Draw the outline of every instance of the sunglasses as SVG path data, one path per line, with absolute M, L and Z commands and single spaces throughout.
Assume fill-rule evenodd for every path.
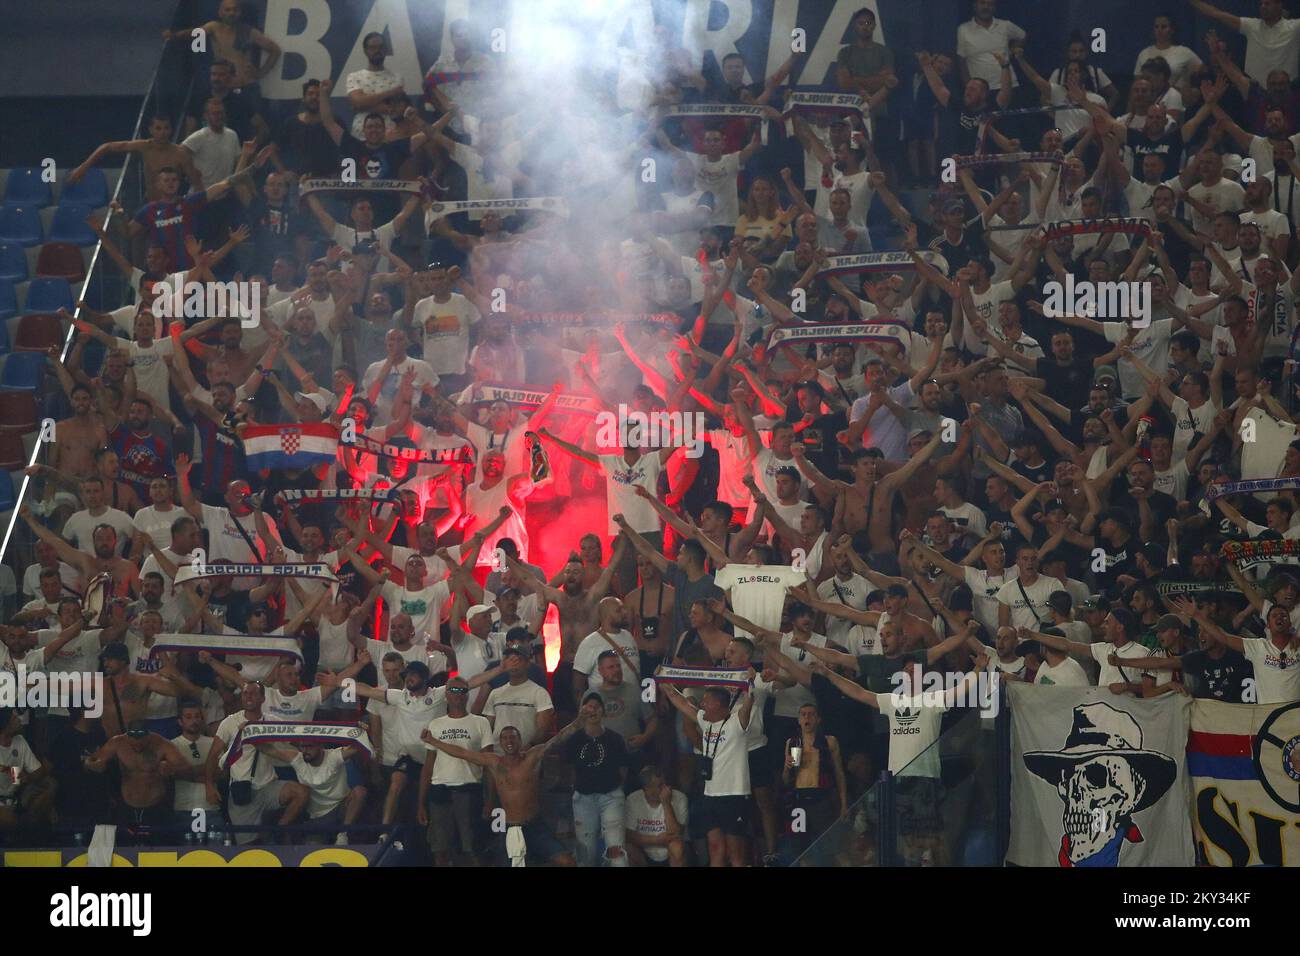
M 468 688 L 456 687 L 448 687 L 447 690 L 448 693 L 457 694 L 468 694 Z

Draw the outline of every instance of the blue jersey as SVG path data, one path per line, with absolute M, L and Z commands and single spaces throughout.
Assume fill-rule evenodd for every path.
M 175 201 L 161 201 L 148 203 L 136 213 L 134 220 L 146 228 L 148 242 L 162 247 L 167 253 L 170 272 L 186 270 L 192 267 L 193 263 L 185 249 L 185 236 L 196 235 L 198 214 L 207 204 L 206 191 L 191 194 Z

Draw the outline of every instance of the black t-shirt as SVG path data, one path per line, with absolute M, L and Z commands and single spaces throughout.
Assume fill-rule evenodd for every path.
M 340 173 L 339 150 L 321 123 L 309 124 L 303 123 L 295 113 L 282 124 L 274 139 L 279 148 L 279 158 L 284 165 L 303 176 L 331 177 Z
M 927 246 L 928 250 L 942 255 L 949 265 L 948 271 L 950 275 L 967 264 L 972 258 L 987 256 L 987 248 L 984 238 L 984 227 L 981 217 L 976 217 L 963 224 L 962 234 L 955 243 L 948 239 L 946 233 L 940 230 Z
M 1137 549 L 1142 545 L 1137 536 L 1131 536 L 1121 545 L 1116 547 L 1098 538 L 1095 544 L 1104 552 L 1105 562 L 1105 571 L 1093 572 L 1098 589 L 1104 591 L 1118 588 L 1117 579 L 1122 575 L 1136 576 L 1136 564 L 1135 557 Z
M 1077 353 L 1069 365 L 1062 365 L 1054 358 L 1041 358 L 1037 360 L 1035 375 L 1045 381 L 1045 391 L 1048 396 L 1069 409 L 1081 408 L 1087 401 L 1094 375 L 1092 362 Z
M 1152 492 L 1148 500 L 1152 513 L 1152 541 L 1167 542 L 1167 533 L 1166 524 L 1169 518 L 1177 516 L 1177 503 L 1173 497 L 1163 492 Z M 1137 500 L 1132 497 L 1127 486 L 1122 490 L 1115 493 L 1119 500 L 1115 501 L 1116 506 L 1123 508 L 1130 516 L 1132 529 L 1136 532 L 1140 529 L 1140 512 Z
M 1230 649 L 1219 659 L 1214 659 L 1204 650 L 1199 649 L 1181 655 L 1180 660 L 1184 675 L 1193 679 L 1190 683 L 1195 697 L 1233 703 L 1242 703 L 1243 681 L 1253 677 L 1253 666 L 1240 652 Z
M 1159 178 L 1163 181 L 1175 175 L 1179 168 L 1183 145 L 1180 126 L 1176 124 L 1168 128 L 1164 135 L 1154 140 L 1148 137 L 1144 129 L 1130 129 L 1127 134 L 1127 144 L 1133 154 L 1133 167 L 1131 173 L 1134 179 L 1143 180 L 1142 169 L 1144 157 L 1149 154 L 1159 155 L 1164 163 L 1164 169 Z
M 1030 466 L 1018 460 L 1011 465 L 1013 470 L 1036 484 L 1053 480 L 1055 463 L 1045 459 L 1039 466 Z
M 618 788 L 622 782 L 620 771 L 626 765 L 627 752 L 622 736 L 606 728 L 599 737 L 593 738 L 584 730 L 574 735 L 567 743 L 565 749 L 566 759 L 575 767 L 575 789 L 578 793 L 589 794 L 607 793 Z
M 298 209 L 286 199 L 281 206 L 271 206 L 263 196 L 253 200 L 245 210 L 245 221 L 252 233 L 257 262 L 262 269 L 269 271 L 275 258 L 281 255 L 292 255 L 296 259 L 295 238 L 303 232 L 304 220 Z
M 356 175 L 359 180 L 387 180 L 400 179 L 400 169 L 410 156 L 410 141 L 405 139 L 384 143 L 374 149 L 345 130 L 338 146 L 342 157 L 355 159 L 356 163 Z M 395 192 L 371 193 L 375 224 L 383 224 L 395 217 L 405 197 Z
M 946 155 L 971 155 L 977 152 L 981 121 L 992 111 L 987 108 L 971 111 L 966 108 L 961 94 L 958 90 L 951 95 L 947 106 L 938 110 L 940 142 Z M 990 170 L 994 167 L 976 167 L 974 171 Z
M 817 416 L 811 425 L 797 433 L 796 437 L 804 446 L 806 454 L 818 470 L 827 475 L 834 475 L 838 470 L 841 444 L 835 439 L 838 433 L 848 428 L 848 421 L 845 411 L 838 410 L 831 413 Z M 801 420 L 796 408 L 793 414 L 787 416 L 791 422 Z

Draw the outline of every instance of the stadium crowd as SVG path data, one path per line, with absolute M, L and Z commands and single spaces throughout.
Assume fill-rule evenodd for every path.
M 872 12 L 858 12 L 824 90 L 849 95 L 828 106 L 791 96 L 798 55 L 766 77 L 733 53 L 711 72 L 662 32 L 634 69 L 583 73 L 583 98 L 528 112 L 525 65 L 492 53 L 466 22 L 425 78 L 391 73 L 383 35 L 365 37 L 366 68 L 303 83 L 301 104 L 281 116 L 257 92 L 280 50 L 224 0 L 210 37 L 209 94 L 189 116 L 153 118 L 147 139 L 104 144 L 71 177 L 122 151 L 143 168 L 143 204 L 92 222 L 132 297 L 108 313 L 79 304 L 71 353 L 49 356 L 63 407 L 20 514 L 35 539 L 20 610 L 4 625 L 0 667 L 104 674 L 104 711 L 0 709 L 0 840 L 65 839 L 111 820 L 121 841 L 195 839 L 233 825 L 236 840 L 349 841 L 355 823 L 416 826 L 440 866 L 494 862 L 648 866 L 788 864 L 840 817 L 865 839 L 873 809 L 850 810 L 883 769 L 900 775 L 907 852 L 936 861 L 946 792 L 931 746 L 961 710 L 913 699 L 921 672 L 1267 703 L 1300 699 L 1300 506 L 1295 363 L 1300 25 L 1269 0 L 1250 19 L 1192 0 L 1179 23 L 1159 15 L 1135 64 L 1089 52 L 1086 23 L 1054 62 L 1029 62 L 1024 31 L 979 0 L 953 40 L 934 51 L 881 46 Z M 257 317 L 166 311 L 180 282 L 255 282 Z M 372 746 L 323 747 L 318 740 L 241 742 L 246 723 L 359 722 Z M 252 434 L 305 444 L 322 423 L 353 433 L 301 467 L 257 468 Z M 610 417 L 672 424 L 657 440 L 601 427 Z M 1091 305 L 1053 305 L 1051 285 L 1099 290 Z M 1106 312 L 1108 283 L 1146 307 Z M 1182 36 L 1196 13 L 1216 26 L 1202 37 Z

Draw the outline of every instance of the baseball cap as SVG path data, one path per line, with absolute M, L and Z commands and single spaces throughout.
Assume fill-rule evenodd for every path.
M 295 399 L 307 401 L 314 405 L 321 413 L 325 413 L 327 406 L 327 402 L 325 396 L 318 392 L 309 393 L 300 391 L 295 394 Z
M 1176 615 L 1172 614 L 1165 614 L 1160 617 L 1157 622 L 1156 627 L 1156 632 L 1173 629 L 1181 629 L 1183 626 L 1181 619 Z
M 1108 379 L 1112 381 L 1118 381 L 1118 372 L 1116 367 L 1112 365 L 1104 365 L 1098 367 L 1094 374 L 1094 384 L 1098 384 L 1102 381 Z
M 1109 611 L 1111 606 L 1110 600 L 1099 594 L 1091 595 L 1079 605 L 1081 610 L 1092 610 Z
M 467 622 L 480 613 L 487 613 L 491 615 L 493 621 L 500 620 L 500 610 L 493 604 L 477 604 L 470 607 L 465 614 L 465 619 Z
M 951 199 L 943 203 L 942 208 L 943 213 L 955 212 L 965 213 L 965 205 L 963 201 L 959 199 Z
M 954 588 L 949 597 L 948 606 L 952 611 L 973 611 L 973 592 L 969 585 L 963 583 Z
M 932 437 L 932 432 L 928 429 L 918 427 L 910 431 L 907 438 L 910 440 L 917 437 L 922 436 Z
M 101 662 L 111 659 L 126 661 L 130 661 L 130 655 L 127 646 L 121 642 L 113 642 L 104 646 L 100 654 L 100 660 Z

